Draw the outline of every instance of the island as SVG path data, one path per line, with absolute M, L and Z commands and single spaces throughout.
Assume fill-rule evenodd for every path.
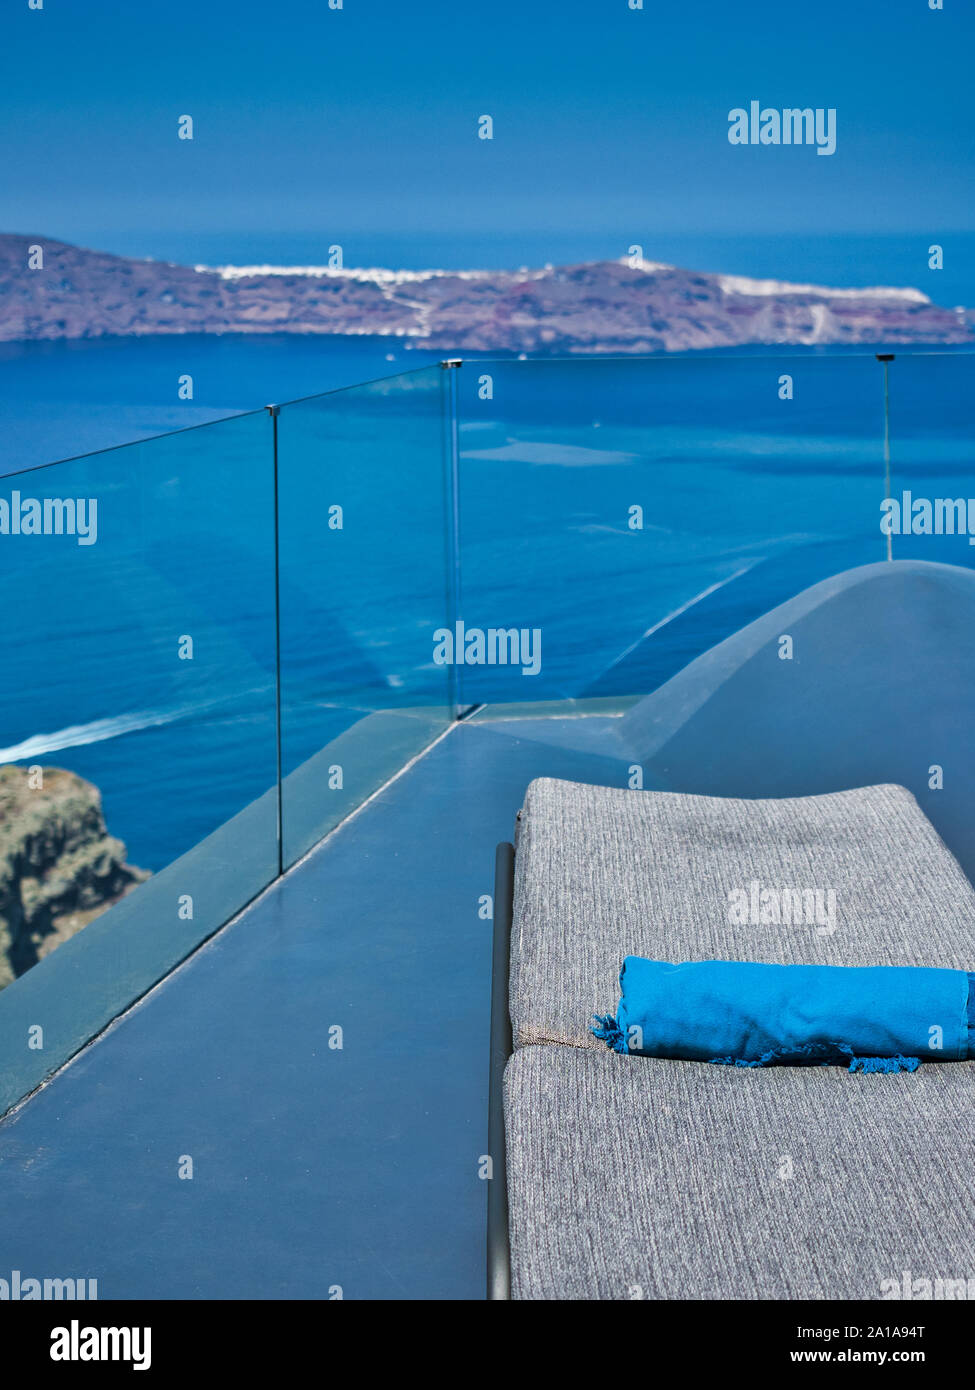
M 518 270 L 404 271 L 306 266 L 184 266 L 87 250 L 41 236 L 0 234 L 0 341 L 205 333 L 367 335 L 406 339 L 423 350 L 546 354 L 644 354 L 761 345 L 961 345 L 973 342 L 973 314 L 964 308 L 942 308 L 916 288 L 836 289 L 688 270 L 656 262 L 623 260 Z

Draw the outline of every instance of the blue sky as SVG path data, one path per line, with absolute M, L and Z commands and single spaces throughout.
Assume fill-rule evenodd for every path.
M 45 0 L 42 12 L 8 0 L 0 21 L 0 98 L 3 178 L 0 229 L 45 234 L 110 250 L 186 260 L 305 259 L 338 241 L 349 264 L 514 264 L 620 254 L 636 242 L 650 255 L 700 265 L 711 245 L 722 269 L 775 273 L 869 277 L 872 246 L 885 236 L 909 262 L 935 240 L 970 258 L 975 227 L 972 57 L 975 22 L 968 0 L 947 0 L 939 13 L 924 0 L 819 0 L 813 5 L 645 0 L 644 11 L 630 11 L 626 0 L 351 0 L 333 12 L 324 0 L 186 0 L 121 5 L 104 0 Z M 836 107 L 838 139 L 836 155 L 818 158 L 813 148 L 738 148 L 727 143 L 728 111 L 754 98 L 769 106 Z M 838 236 L 857 264 L 831 267 L 827 243 Z M 488 112 L 496 122 L 493 142 L 476 139 L 476 119 Z M 177 117 L 194 116 L 195 140 L 176 140 Z

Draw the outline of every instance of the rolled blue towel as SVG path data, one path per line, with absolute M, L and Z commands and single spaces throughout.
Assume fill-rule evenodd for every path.
M 975 975 L 960 970 L 916 967 L 860 967 L 776 964 L 714 960 L 675 964 L 627 955 L 620 974 L 621 1001 L 616 1015 L 596 1015 L 592 1032 L 617 1052 L 749 1067 L 773 1065 L 848 1065 L 850 1071 L 914 1071 L 922 1061 L 962 1061 L 975 1056 Z

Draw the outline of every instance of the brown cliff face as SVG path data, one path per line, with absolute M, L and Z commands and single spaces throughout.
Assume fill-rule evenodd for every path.
M 647 353 L 757 344 L 957 344 L 975 341 L 968 313 L 939 307 L 915 290 L 838 291 L 696 272 L 668 266 L 599 262 L 544 270 L 405 273 L 348 270 L 311 274 L 203 270 L 85 250 L 39 236 L 0 235 L 0 340 L 209 333 L 381 334 L 406 337 L 426 350 L 552 353 Z M 43 249 L 43 269 L 29 269 L 30 247 Z
M 4 987 L 150 875 L 127 864 L 124 844 L 107 833 L 98 790 L 75 774 L 51 767 L 29 772 L 15 765 L 0 767 L 0 988 Z

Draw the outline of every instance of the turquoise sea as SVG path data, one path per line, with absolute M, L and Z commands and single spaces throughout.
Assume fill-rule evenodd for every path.
M 80 547 L 73 536 L 0 536 L 4 671 L 0 688 L 0 761 L 69 767 L 101 788 L 109 829 L 127 842 L 131 862 L 158 870 L 273 785 L 276 769 L 273 425 L 262 404 L 311 397 L 279 414 L 279 516 L 283 771 L 291 771 L 372 710 L 476 703 L 643 693 L 666 679 L 695 655 L 808 584 L 852 565 L 885 558 L 878 508 L 884 493 L 883 371 L 871 353 L 469 362 L 457 372 L 460 615 L 468 627 L 538 630 L 543 650 L 538 675 L 501 665 L 447 669 L 433 663 L 434 633 L 451 615 L 444 415 L 447 374 L 397 341 L 222 337 L 7 346 L 0 350 L 5 472 L 104 447 L 109 451 L 4 479 L 0 495 L 97 498 L 98 542 Z M 899 354 L 890 369 L 891 488 L 936 497 L 975 495 L 972 354 Z M 968 537 L 896 536 L 893 554 L 975 564 Z M 181 426 L 202 426 L 130 447 L 108 447 Z M 403 372 L 397 379 L 323 396 L 316 393 Z M 193 401 L 179 401 L 177 381 L 192 375 Z

